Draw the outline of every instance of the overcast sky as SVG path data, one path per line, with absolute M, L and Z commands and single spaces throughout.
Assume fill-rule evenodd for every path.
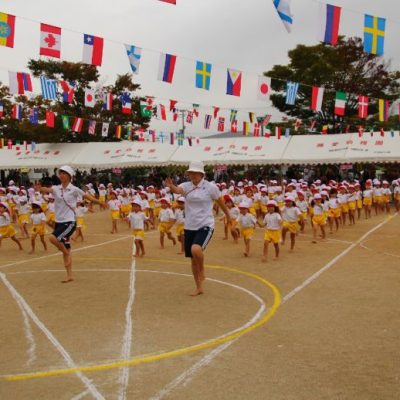
M 269 69 L 275 64 L 288 63 L 287 52 L 298 44 L 317 44 L 319 0 L 292 0 L 292 10 L 294 21 L 292 33 L 288 34 L 276 13 L 272 0 L 178 0 L 175 6 L 155 0 L 118 0 L 114 1 L 98 0 L 0 0 L 0 11 L 22 17 L 17 20 L 14 50 L 0 46 L 0 80 L 8 84 L 7 70 L 25 71 L 28 58 L 39 58 L 39 26 L 37 21 L 63 27 L 62 46 L 62 58 L 69 61 L 82 61 L 82 33 L 94 34 L 105 38 L 103 65 L 100 69 L 102 82 L 111 83 L 117 74 L 131 72 L 123 43 L 135 45 L 143 48 L 140 72 L 134 79 L 142 86 L 141 94 L 154 96 L 167 105 L 168 99 L 180 100 L 178 106 L 185 107 L 193 103 L 200 103 L 203 107 L 212 106 L 241 109 L 239 120 L 250 111 L 254 111 L 259 115 L 270 113 L 279 118 L 270 105 L 257 100 L 257 76 Z M 400 34 L 400 0 L 331 0 L 331 4 L 343 7 L 340 34 L 362 37 L 364 13 L 387 18 L 385 49 L 385 61 L 391 61 L 393 68 L 400 68 L 399 38 Z M 174 53 L 178 56 L 173 85 L 157 81 L 159 52 Z M 195 59 L 213 64 L 213 71 L 210 92 L 195 88 Z M 225 95 L 227 66 L 243 71 L 242 94 L 240 98 Z M 177 127 L 172 123 L 154 121 L 152 126 L 159 130 L 170 131 Z M 198 124 L 188 127 L 187 132 L 193 134 L 201 130 L 204 121 L 202 117 Z M 229 111 L 220 114 L 229 118 Z M 40 93 L 40 87 L 36 84 L 36 91 Z M 210 131 L 216 131 L 215 124 Z

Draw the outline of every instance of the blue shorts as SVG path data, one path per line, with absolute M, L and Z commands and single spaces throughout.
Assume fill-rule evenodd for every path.
M 54 230 L 52 234 L 56 237 L 57 241 L 58 241 L 64 244 L 65 248 L 69 249 L 71 248 L 70 243 L 70 238 L 71 236 L 74 232 L 76 228 L 76 224 L 75 220 L 70 222 L 66 222 L 62 223 L 57 222 L 56 221 Z
M 185 257 L 192 258 L 192 253 L 191 251 L 192 245 L 199 245 L 204 251 L 207 246 L 213 235 L 214 229 L 210 227 L 204 227 L 197 230 L 184 230 L 184 239 Z

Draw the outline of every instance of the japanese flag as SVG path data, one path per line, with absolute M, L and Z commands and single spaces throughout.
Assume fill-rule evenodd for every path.
M 91 89 L 85 89 L 85 106 L 93 108 L 95 105 L 95 91 Z
M 269 100 L 270 96 L 271 88 L 271 78 L 263 76 L 259 76 L 258 82 L 258 86 L 257 99 L 261 101 L 265 101 Z

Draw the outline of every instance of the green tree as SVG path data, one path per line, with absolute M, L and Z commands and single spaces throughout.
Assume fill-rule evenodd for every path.
M 400 91 L 399 87 L 400 71 L 389 71 L 390 64 L 385 62 L 382 58 L 364 52 L 361 38 L 346 38 L 341 37 L 337 46 L 332 46 L 322 43 L 312 46 L 299 45 L 288 53 L 290 61 L 288 65 L 276 65 L 264 74 L 272 78 L 272 89 L 278 93 L 271 95 L 272 104 L 277 108 L 291 117 L 299 118 L 305 121 L 316 119 L 319 125 L 329 124 L 339 129 L 345 125 L 351 125 L 353 130 L 357 125 L 366 123 L 358 118 L 358 96 L 362 95 L 370 97 L 368 125 L 378 125 L 377 114 L 378 110 L 377 99 L 382 98 L 389 100 L 395 100 L 399 98 Z M 325 88 L 323 107 L 321 112 L 316 113 L 310 109 L 312 88 L 313 85 Z M 342 91 L 348 93 L 345 117 L 338 117 L 334 115 L 334 103 L 336 91 Z M 290 106 L 285 104 L 286 81 L 300 82 L 300 86 L 295 106 Z
M 116 126 L 120 124 L 124 127 L 131 126 L 134 131 L 140 128 L 147 129 L 151 118 L 142 116 L 140 109 L 140 102 L 146 99 L 134 95 L 135 91 L 139 89 L 140 85 L 134 83 L 131 74 L 118 75 L 113 85 L 101 86 L 99 72 L 95 66 L 80 63 L 62 62 L 50 60 L 30 60 L 27 65 L 35 78 L 43 75 L 50 79 L 62 80 L 76 83 L 76 88 L 73 102 L 69 104 L 63 102 L 61 93 L 56 101 L 44 100 L 41 95 L 31 97 L 19 96 L 14 99 L 9 92 L 8 87 L 0 85 L 0 95 L 5 108 L 5 117 L 0 122 L 0 130 L 6 138 L 23 141 L 23 140 L 41 142 L 81 142 L 104 141 L 118 141 L 114 135 Z M 68 115 L 71 127 L 75 117 L 84 118 L 84 125 L 81 133 L 75 133 L 64 129 L 61 118 L 62 115 Z M 120 98 L 124 92 L 128 92 L 132 100 L 132 114 L 123 114 Z M 85 89 L 95 89 L 98 95 L 94 108 L 85 107 Z M 11 118 L 12 103 L 21 103 L 25 112 L 23 120 L 18 121 Z M 114 98 L 112 111 L 103 110 L 101 92 L 111 92 Z M 37 107 L 39 111 L 39 124 L 35 125 L 29 122 L 28 111 L 33 107 Z M 48 128 L 45 123 L 46 111 L 53 111 L 56 115 L 54 128 Z M 108 122 L 110 126 L 108 137 L 101 137 L 101 122 Z M 97 121 L 96 135 L 88 135 L 88 125 L 90 120 Z M 122 140 L 126 134 L 127 130 L 123 129 Z

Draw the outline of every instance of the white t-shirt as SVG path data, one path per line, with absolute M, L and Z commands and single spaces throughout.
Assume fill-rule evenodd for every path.
M 52 190 L 55 200 L 55 208 L 56 222 L 58 223 L 71 222 L 76 220 L 75 210 L 76 208 L 78 199 L 84 196 L 84 192 L 79 188 L 69 183 L 65 190 L 61 185 L 53 186 Z
M 176 209 L 175 210 L 175 215 L 176 223 L 179 224 L 184 224 L 185 221 L 184 210 L 178 208 Z
M 0 214 L 0 227 L 5 226 L 6 226 L 10 225 L 11 221 L 10 216 L 8 212 L 4 212 L 6 213 Z
M 233 208 L 229 209 L 229 214 L 232 220 L 237 220 L 240 214 L 240 210 L 236 207 L 231 207 Z
M 279 213 L 273 212 L 275 213 L 268 213 L 265 215 L 263 223 L 267 230 L 280 230 L 281 228 L 282 217 L 281 217 Z
M 132 230 L 144 230 L 144 222 L 148 219 L 143 212 L 139 212 L 135 213 L 136 212 L 132 212 L 128 214 L 128 219 L 130 223 L 130 226 Z
M 167 208 L 165 209 L 161 209 L 158 218 L 160 222 L 170 222 L 171 220 L 175 220 L 175 216 L 171 208 Z
M 109 200 L 107 204 L 108 204 L 110 210 L 113 211 L 118 211 L 120 208 L 121 204 L 119 200 Z
M 217 186 L 203 179 L 196 187 L 192 182 L 185 182 L 179 185 L 183 190 L 183 194 L 186 200 L 185 203 L 185 229 L 190 230 L 199 230 L 200 228 L 207 227 L 214 228 L 215 224 L 213 213 L 213 201 L 217 200 L 220 196 L 220 192 Z
M 30 217 L 33 225 L 40 225 L 44 220 L 44 222 L 46 221 L 46 217 L 44 213 L 42 212 L 38 213 L 32 213 Z
M 288 207 L 284 206 L 282 209 L 282 217 L 284 221 L 291 222 L 296 222 L 298 221 L 298 217 L 301 215 L 301 211 L 296 207 Z
M 255 216 L 249 213 L 245 214 L 246 215 L 241 214 L 239 215 L 238 220 L 239 223 L 242 228 L 254 228 L 256 224 L 257 221 Z

